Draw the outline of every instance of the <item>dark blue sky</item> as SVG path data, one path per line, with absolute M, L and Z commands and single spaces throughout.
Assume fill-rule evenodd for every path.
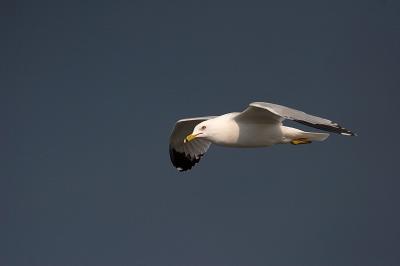
M 398 156 L 400 64 L 400 5 L 398 1 L 288 1 L 3 1 L 0 10 L 2 34 L 0 72 L 0 264 L 14 266 L 146 265 L 279 266 L 316 265 L 321 266 L 400 265 L 400 233 Z M 220 114 L 243 110 L 251 100 L 274 102 L 332 119 L 359 133 L 359 137 L 351 138 L 334 135 L 324 142 L 298 146 L 278 146 L 266 149 L 235 149 L 212 147 L 199 165 L 189 172 L 179 174 L 169 162 L 168 139 L 175 121 L 185 117 Z

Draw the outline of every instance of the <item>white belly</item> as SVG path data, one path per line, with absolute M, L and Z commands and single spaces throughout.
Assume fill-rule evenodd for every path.
M 256 124 L 242 123 L 240 124 L 236 124 L 238 130 L 234 137 L 228 138 L 227 137 L 228 141 L 221 142 L 215 143 L 223 146 L 236 147 L 265 147 L 280 143 L 282 143 L 283 138 L 281 128 L 281 124 Z

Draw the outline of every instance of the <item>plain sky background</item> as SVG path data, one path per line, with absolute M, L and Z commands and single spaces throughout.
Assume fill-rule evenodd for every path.
M 319 266 L 400 265 L 400 181 L 399 168 L 400 128 L 399 124 L 400 52 L 400 2 L 393 0 L 369 1 L 91 1 L 3 1 L 0 5 L 0 72 L 0 266 L 120 266 L 124 265 L 247 266 L 271 265 L 278 266 L 314 265 Z M 357 132 L 359 137 L 331 136 L 326 142 L 297 146 L 288 145 L 262 149 L 234 149 L 214 147 L 192 171 L 180 173 L 170 164 L 168 150 L 169 135 L 176 120 L 190 116 L 214 115 L 243 110 L 250 101 L 269 101 L 293 107 L 334 120 Z

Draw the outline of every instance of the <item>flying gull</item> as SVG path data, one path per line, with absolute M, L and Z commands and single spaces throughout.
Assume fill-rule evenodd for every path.
M 282 122 L 286 119 L 292 120 L 305 125 L 322 130 L 348 136 L 355 136 L 356 134 L 334 122 L 327 119 L 307 114 L 301 111 L 280 105 L 263 102 L 254 102 L 249 105 L 249 107 L 242 112 L 235 112 L 222 115 L 181 119 L 177 121 L 170 137 L 169 151 L 172 164 L 180 171 L 185 171 L 191 169 L 200 159 L 206 152 L 212 143 L 220 146 L 237 147 L 267 147 L 276 144 L 286 144 L 290 143 L 294 145 L 308 144 L 314 141 L 323 141 L 330 135 L 327 133 L 307 132 L 291 127 L 283 126 Z

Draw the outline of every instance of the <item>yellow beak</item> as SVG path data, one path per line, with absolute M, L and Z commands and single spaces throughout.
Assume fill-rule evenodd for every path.
M 190 134 L 184 139 L 184 143 L 189 142 L 195 139 L 197 135 Z

